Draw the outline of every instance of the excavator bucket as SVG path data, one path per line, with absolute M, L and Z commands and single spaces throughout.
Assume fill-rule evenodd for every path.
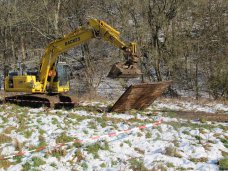
M 113 106 L 110 111 L 111 112 L 123 112 L 128 111 L 132 109 L 138 110 L 142 110 L 148 107 L 153 103 L 155 99 L 161 95 L 169 86 L 172 82 L 173 81 L 162 81 L 164 82 L 150 83 L 144 83 L 136 85 L 131 85 L 122 95 Z
M 140 70 L 136 64 L 128 66 L 125 63 L 119 62 L 115 64 L 114 64 L 111 69 L 107 77 L 114 78 L 136 78 L 140 76 L 141 75 L 142 75 L 141 71 Z

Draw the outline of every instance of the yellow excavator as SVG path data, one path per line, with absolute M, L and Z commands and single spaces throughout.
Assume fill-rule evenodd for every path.
M 45 52 L 41 60 L 40 65 L 40 69 L 37 73 L 35 72 L 28 72 L 24 75 L 14 72 L 5 77 L 5 84 L 4 84 L 6 92 L 16 92 L 31 93 L 30 96 L 24 95 L 14 96 L 6 98 L 6 101 L 10 101 L 33 102 L 39 101 L 42 102 L 44 96 L 46 94 L 45 98 L 47 98 L 47 94 L 51 96 L 62 93 L 68 92 L 70 88 L 66 64 L 58 61 L 58 56 L 63 53 L 72 48 L 82 44 L 94 38 L 102 39 L 119 48 L 123 51 L 126 61 L 124 62 L 119 62 L 113 65 L 110 72 L 109 71 L 108 77 L 115 78 L 125 78 L 138 77 L 141 73 L 140 68 L 139 70 L 137 64 L 139 60 L 137 53 L 136 43 L 131 42 L 126 44 L 120 37 L 120 33 L 109 25 L 103 21 L 92 18 L 88 20 L 88 26 L 86 27 L 77 28 L 76 30 L 52 42 L 46 47 Z M 62 103 L 67 103 L 72 101 L 68 99 L 70 98 L 63 97 L 64 101 Z M 44 95 L 35 95 L 38 99 L 34 100 L 34 96 L 31 96 L 31 94 L 44 94 Z M 52 101 L 54 100 L 49 98 L 48 101 Z
M 88 20 L 88 26 L 86 27 L 78 28 L 74 31 L 50 43 L 47 47 L 40 63 L 40 68 L 38 72 L 30 71 L 23 75 L 16 72 L 9 73 L 5 78 L 5 82 L 4 86 L 6 92 L 11 92 L 28 93 L 26 94 L 9 96 L 5 98 L 5 102 L 15 103 L 24 106 L 29 106 L 36 107 L 45 106 L 57 108 L 66 107 L 71 107 L 75 105 L 75 98 L 65 94 L 70 88 L 69 79 L 65 63 L 59 62 L 58 57 L 61 54 L 72 48 L 82 44 L 94 38 L 102 39 L 122 50 L 125 58 L 125 62 L 119 62 L 113 65 L 107 77 L 116 78 L 134 78 L 140 76 L 141 72 L 138 66 L 140 60 L 137 51 L 136 43 L 132 42 L 124 42 L 120 37 L 120 33 L 109 25 L 103 21 L 92 18 Z M 142 84 L 131 86 L 120 98 L 113 107 L 111 111 L 116 111 L 121 112 L 132 108 L 141 110 L 147 106 L 167 88 L 170 83 L 162 82 L 163 83 L 147 84 Z
M 45 50 L 45 52 L 41 60 L 40 69 L 39 73 L 36 75 L 21 75 L 7 76 L 5 79 L 5 91 L 10 92 L 17 92 L 40 93 L 60 93 L 69 91 L 69 80 L 66 80 L 67 74 L 63 64 L 58 63 L 58 57 L 61 53 L 65 52 L 70 49 L 88 41 L 94 38 L 100 38 L 123 50 L 125 56 L 126 56 L 127 62 L 115 64 L 112 68 L 109 77 L 117 78 L 134 77 L 138 77 L 141 73 L 137 67 L 137 63 L 139 59 L 136 53 L 136 43 L 127 43 L 123 42 L 120 38 L 120 33 L 116 30 L 103 21 L 95 19 L 89 19 L 88 22 L 89 28 L 79 28 L 71 33 L 66 35 L 62 38 L 56 40 L 50 43 Z

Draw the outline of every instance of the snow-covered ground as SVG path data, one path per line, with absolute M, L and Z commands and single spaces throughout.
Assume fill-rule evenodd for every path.
M 102 102 L 85 102 L 83 107 L 67 110 L 54 110 L 43 108 L 35 109 L 4 104 L 0 106 L 0 152 L 1 156 L 7 156 L 22 151 L 26 151 L 43 146 L 48 146 L 43 151 L 28 153 L 21 157 L 14 157 L 10 159 L 0 161 L 0 166 L 1 170 L 48 170 L 107 170 L 111 171 L 118 170 L 171 170 L 219 170 L 217 162 L 228 154 L 227 144 L 228 132 L 227 133 L 228 123 L 206 122 L 202 123 L 198 122 L 175 118 L 167 117 L 164 112 L 159 112 L 160 109 L 183 110 L 190 110 L 210 112 L 221 112 L 226 113 L 228 110 L 228 106 L 221 104 L 196 104 L 192 102 L 174 102 L 166 99 L 162 99 L 155 102 L 149 109 L 144 112 L 131 111 L 126 113 L 113 113 L 99 112 L 87 109 L 86 105 L 105 107 L 112 102 L 100 103 Z M 138 126 L 150 124 L 162 118 L 163 120 L 162 124 L 156 127 L 135 131 L 129 134 L 122 134 L 118 136 L 110 137 L 99 142 L 93 141 L 89 144 L 80 144 L 74 143 L 54 150 L 57 144 L 67 142 L 73 142 L 74 139 L 85 140 L 90 140 L 90 137 L 105 135 L 114 132 L 133 128 Z
M 151 107 L 151 108 L 162 109 L 177 110 L 192 111 L 196 111 L 212 113 L 227 113 L 228 115 L 228 105 L 225 105 L 221 103 L 215 102 L 195 102 L 197 101 L 188 102 L 181 100 L 165 99 L 161 99 L 163 100 L 159 100 L 155 101 Z

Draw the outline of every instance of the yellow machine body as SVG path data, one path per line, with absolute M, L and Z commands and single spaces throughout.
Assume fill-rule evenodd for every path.
M 36 78 L 37 77 L 30 75 L 24 75 L 20 76 L 14 76 L 11 81 L 9 76 L 6 77 L 5 82 L 5 90 L 8 92 L 18 92 L 35 93 L 42 93 L 42 84 L 38 81 L 37 83 Z M 68 92 L 70 88 L 69 81 L 68 81 L 66 85 L 59 85 L 59 80 L 58 82 L 54 82 L 52 85 L 52 93 L 61 93 Z M 49 87 L 49 83 L 47 86 L 47 90 Z

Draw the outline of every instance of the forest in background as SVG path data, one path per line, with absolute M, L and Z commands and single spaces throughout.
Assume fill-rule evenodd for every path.
M 137 42 L 139 51 L 141 58 L 141 67 L 144 73 L 143 80 L 154 82 L 152 81 L 174 80 L 173 89 L 190 91 L 194 92 L 194 97 L 198 98 L 205 92 L 211 97 L 216 99 L 221 98 L 228 99 L 228 80 L 227 33 L 228 29 L 227 25 L 228 1 L 224 0 L 199 0 L 195 1 L 187 0 L 1 0 L 0 3 L 0 72 L 7 68 L 16 69 L 18 61 L 22 62 L 25 69 L 34 68 L 39 66 L 39 61 L 48 43 L 72 31 L 79 26 L 86 26 L 86 19 L 91 17 L 103 20 L 118 30 L 124 40 Z M 96 90 L 102 79 L 106 76 L 109 69 L 107 66 L 112 64 L 122 58 L 121 51 L 100 40 L 93 40 L 64 54 L 62 60 L 69 62 L 76 78 L 85 81 L 88 89 Z

